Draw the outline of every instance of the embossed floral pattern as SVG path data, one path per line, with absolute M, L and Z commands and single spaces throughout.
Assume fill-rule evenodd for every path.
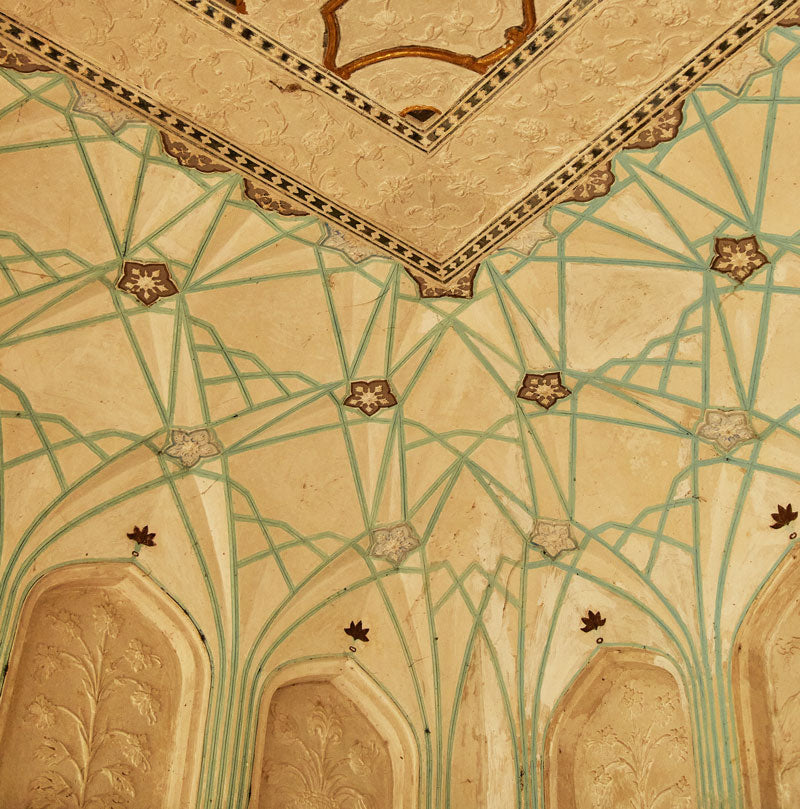
M 727 274 L 740 283 L 747 279 L 756 270 L 768 263 L 768 258 L 760 250 L 758 242 L 755 236 L 740 238 L 715 238 L 715 254 L 710 267 L 719 272 Z
M 401 523 L 385 528 L 374 529 L 371 533 L 371 543 L 368 551 L 373 557 L 384 558 L 396 565 L 400 564 L 410 552 L 419 546 L 420 542 L 412 527 L 406 523 Z
M 122 275 L 116 284 L 118 288 L 133 295 L 145 306 L 150 306 L 160 298 L 168 297 L 174 295 L 179 291 L 171 277 L 167 265 L 162 263 L 143 263 L 132 261 L 124 262 Z
M 29 785 L 29 809 L 92 809 L 102 807 L 137 807 L 137 779 L 133 771 L 149 772 L 151 756 L 148 736 L 130 727 L 130 717 L 119 712 L 125 700 L 140 710 L 148 726 L 157 724 L 160 705 L 157 689 L 144 679 L 148 671 L 161 666 L 161 659 L 138 639 L 131 639 L 125 652 L 120 646 L 124 620 L 117 605 L 104 592 L 96 601 L 89 615 L 77 615 L 65 610 L 50 613 L 48 617 L 60 636 L 55 644 L 39 644 L 32 674 L 43 691 L 28 706 L 27 719 L 41 733 L 31 766 L 36 772 Z M 142 711 L 142 694 L 147 695 L 146 711 Z
M 165 454 L 178 460 L 187 468 L 196 465 L 201 459 L 217 456 L 222 452 L 221 447 L 214 437 L 211 430 L 203 428 L 192 430 L 175 429 L 171 431 L 170 442 L 163 450 Z
M 703 423 L 699 427 L 697 432 L 699 436 L 715 442 L 719 448 L 726 452 L 732 449 L 739 444 L 749 441 L 757 437 L 750 423 L 747 412 L 736 410 L 712 410 L 706 410 Z
M 381 409 L 395 406 L 397 401 L 387 380 L 374 380 L 372 381 L 360 381 L 352 382 L 350 388 L 351 392 L 344 400 L 343 405 L 360 409 L 366 416 L 372 416 Z
M 530 542 L 541 549 L 549 558 L 556 558 L 562 553 L 576 549 L 578 545 L 572 534 L 570 522 L 565 521 L 543 520 L 537 520 L 529 537 Z
M 541 374 L 534 373 L 525 375 L 522 385 L 517 393 L 517 397 L 526 400 L 535 402 L 543 408 L 548 409 L 554 405 L 557 401 L 570 395 L 571 391 L 563 385 L 560 372 L 549 372 Z
M 261 796 L 257 806 L 273 806 L 288 809 L 387 809 L 391 804 L 391 765 L 386 747 L 376 731 L 354 703 L 340 694 L 334 686 L 323 682 L 297 683 L 277 691 L 270 706 L 267 733 L 266 755 L 262 768 Z M 270 800 L 264 800 L 263 792 L 269 792 Z

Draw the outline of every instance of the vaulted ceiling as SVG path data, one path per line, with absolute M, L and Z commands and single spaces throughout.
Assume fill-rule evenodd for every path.
M 709 0 L 444 3 L 158 0 L 141 3 L 0 0 L 0 388 L 2 531 L 0 546 L 0 737 L 9 754 L 0 774 L 11 807 L 133 806 L 305 809 L 490 807 L 604 809 L 640 799 L 648 807 L 786 807 L 800 786 L 791 756 L 800 746 L 790 679 L 800 647 L 791 594 L 800 490 L 795 328 L 800 274 L 796 144 L 800 123 L 800 31 L 795 3 Z M 85 691 L 91 715 L 119 717 L 102 755 L 80 757 L 76 723 L 89 750 L 86 714 L 68 700 Z M 102 659 L 114 653 L 108 675 L 131 700 L 103 703 Z M 626 745 L 646 752 L 626 771 Z

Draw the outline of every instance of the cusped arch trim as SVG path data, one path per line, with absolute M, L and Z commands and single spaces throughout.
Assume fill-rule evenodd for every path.
M 800 551 L 795 549 L 780 561 L 752 600 L 735 635 L 731 663 L 731 679 L 736 725 L 736 737 L 738 742 L 746 805 L 750 809 L 775 809 L 781 805 L 778 790 L 778 768 L 779 752 L 776 748 L 773 731 L 774 716 L 773 693 L 774 685 L 770 680 L 767 656 L 780 630 L 783 621 L 791 611 L 800 608 Z
M 20 595 L 21 604 L 14 627 L 4 679 L 0 683 L 0 739 L 5 734 L 14 709 L 21 676 L 18 665 L 26 642 L 26 630 L 37 615 L 37 608 L 44 598 L 57 590 L 83 587 L 113 595 L 119 602 L 133 605 L 138 613 L 157 626 L 165 642 L 174 652 L 179 663 L 179 675 L 174 694 L 174 728 L 163 803 L 164 807 L 191 807 L 196 805 L 199 793 L 204 738 L 211 678 L 210 660 L 196 627 L 183 609 L 140 568 L 126 563 L 104 562 L 78 562 L 45 571 Z
M 392 767 L 393 796 L 392 809 L 416 809 L 419 805 L 419 750 L 416 738 L 406 718 L 374 679 L 354 659 L 341 657 L 320 657 L 287 662 L 276 668 L 265 682 L 259 702 L 255 748 L 253 752 L 250 794 L 248 809 L 255 809 L 260 805 L 261 769 L 259 765 L 265 758 L 266 730 L 269 710 L 275 695 L 281 688 L 302 683 L 323 682 L 332 685 L 346 697 L 357 704 L 387 745 Z

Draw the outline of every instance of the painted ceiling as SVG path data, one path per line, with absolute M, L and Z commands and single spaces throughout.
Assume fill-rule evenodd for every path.
M 0 0 L 0 666 L 1 806 L 11 809 L 208 806 L 260 809 L 452 809 L 501 806 L 546 809 L 790 809 L 800 793 L 796 672 L 800 663 L 795 532 L 800 490 L 800 403 L 795 379 L 800 259 L 797 141 L 800 119 L 800 23 L 794 3 L 708 0 L 449 3 L 157 0 L 137 4 Z

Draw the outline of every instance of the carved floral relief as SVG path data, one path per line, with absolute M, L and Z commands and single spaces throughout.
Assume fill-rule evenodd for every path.
M 557 809 L 692 809 L 696 806 L 693 755 L 688 714 L 675 679 L 668 671 L 645 660 L 646 656 L 617 650 L 609 650 L 599 654 L 582 673 L 558 709 L 551 734 L 549 749 L 554 760 L 548 776 L 550 790 L 548 806 Z
M 258 809 L 385 809 L 392 806 L 392 767 L 386 744 L 357 705 L 330 683 L 316 681 L 286 685 L 275 692 L 270 705 L 266 730 L 264 761 L 261 765 L 262 785 L 259 795 Z
M 55 587 L 40 598 L 21 638 L 14 669 L 24 672 L 4 694 L 6 721 L 2 738 L 4 753 L 0 760 L 0 790 L 4 805 L 34 809 L 138 809 L 167 806 L 164 796 L 175 736 L 175 687 L 178 662 L 174 650 L 158 627 L 110 589 L 81 585 Z

